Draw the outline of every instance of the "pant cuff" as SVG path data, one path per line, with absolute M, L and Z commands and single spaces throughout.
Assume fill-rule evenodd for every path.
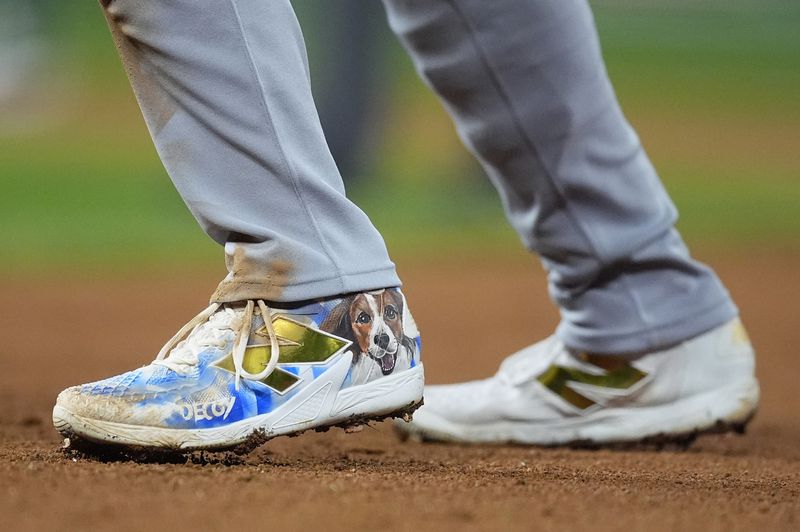
M 294 282 L 284 285 L 276 283 L 268 279 L 242 279 L 230 274 L 220 283 L 210 300 L 213 303 L 229 303 L 257 299 L 274 302 L 287 303 L 328 298 L 347 293 L 361 292 L 385 288 L 402 286 L 394 266 L 381 270 L 349 274 L 339 277 L 301 282 Z
M 738 316 L 738 309 L 731 299 L 727 298 L 722 301 L 683 317 L 678 321 L 659 327 L 636 331 L 609 331 L 587 330 L 562 321 L 555 334 L 570 348 L 582 351 L 600 354 L 642 353 L 661 349 L 687 340 L 709 331 L 733 319 Z

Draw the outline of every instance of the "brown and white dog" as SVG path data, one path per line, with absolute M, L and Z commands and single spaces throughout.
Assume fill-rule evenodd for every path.
M 406 334 L 404 328 L 404 302 L 402 294 L 396 289 L 387 289 L 379 291 L 362 293 L 346 297 L 331 312 L 320 326 L 322 330 L 353 342 L 354 357 L 351 375 L 353 384 L 361 384 L 392 373 L 410 368 L 415 349 L 415 341 Z

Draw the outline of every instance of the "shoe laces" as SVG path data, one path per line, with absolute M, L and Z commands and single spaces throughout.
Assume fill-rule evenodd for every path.
M 269 376 L 277 366 L 280 354 L 279 342 L 272 323 L 272 313 L 263 300 L 248 300 L 243 310 L 238 311 L 227 307 L 220 310 L 221 305 L 215 302 L 201 312 L 181 328 L 164 346 L 152 364 L 166 367 L 173 371 L 185 374 L 189 369 L 197 366 L 199 362 L 199 354 L 209 347 L 223 348 L 231 340 L 231 335 L 236 334 L 232 355 L 235 372 L 235 386 L 238 391 L 241 379 L 260 381 Z M 244 369 L 244 359 L 250 336 L 256 305 L 263 319 L 270 341 L 270 358 L 263 371 L 256 373 L 251 373 Z

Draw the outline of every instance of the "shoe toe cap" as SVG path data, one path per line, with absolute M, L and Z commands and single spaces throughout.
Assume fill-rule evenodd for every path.
M 84 386 L 75 386 L 66 389 L 59 394 L 56 400 L 56 406 L 74 415 L 87 419 L 106 421 L 118 421 L 130 419 L 132 405 L 128 398 L 102 394 L 93 393 Z
M 73 386 L 62 391 L 57 397 L 56 402 L 56 406 L 67 411 L 71 414 L 94 419 L 98 419 L 102 417 L 100 414 L 104 410 L 100 405 L 101 402 L 98 397 L 84 391 L 81 386 Z

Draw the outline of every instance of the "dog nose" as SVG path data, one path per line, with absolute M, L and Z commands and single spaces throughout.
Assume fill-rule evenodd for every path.
M 380 333 L 374 337 L 374 343 L 380 348 L 384 350 L 388 348 L 390 342 L 390 338 L 388 334 L 384 333 Z

